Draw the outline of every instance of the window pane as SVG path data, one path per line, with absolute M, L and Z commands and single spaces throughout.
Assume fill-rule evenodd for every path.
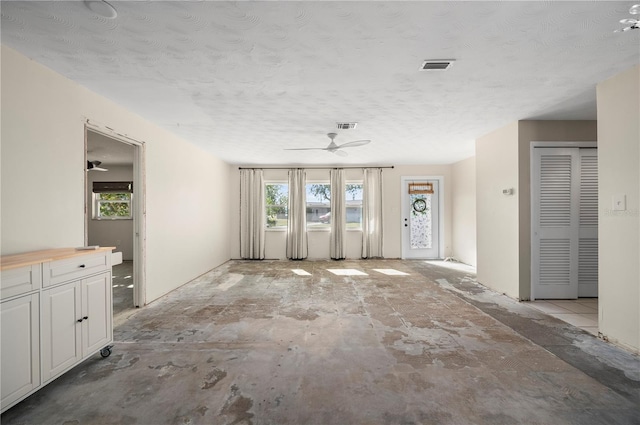
M 98 193 L 94 194 L 96 201 L 95 205 L 94 218 L 108 218 L 112 219 L 117 218 L 124 219 L 128 219 L 132 218 L 131 209 L 131 193 Z
M 346 221 L 347 229 L 360 229 L 362 226 L 362 208 L 363 188 L 363 184 L 347 184 L 345 192 L 346 200 Z
M 307 200 L 306 204 L 307 226 L 308 229 L 319 229 L 330 228 L 330 221 L 331 217 L 330 210 L 330 202 L 331 190 L 329 184 L 306 184 L 306 194 Z
M 127 218 L 131 216 L 130 211 L 130 206 L 129 202 L 99 202 L 99 217 L 106 218 L 113 218 L 117 217 L 122 218 Z
M 286 228 L 288 219 L 288 184 L 282 183 L 270 183 L 265 185 L 266 224 L 267 228 Z

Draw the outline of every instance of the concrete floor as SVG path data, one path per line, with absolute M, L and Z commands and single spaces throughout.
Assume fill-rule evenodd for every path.
M 461 266 L 457 271 L 444 267 L 447 263 L 390 260 L 334 261 L 230 261 L 144 308 L 133 311 L 115 330 L 116 345 L 110 358 L 92 357 L 4 414 L 2 424 L 529 424 L 640 424 L 640 359 L 603 341 L 578 328 L 484 288 L 475 282 L 475 275 Z
M 123 261 L 122 263 L 112 267 L 112 279 L 113 311 L 114 317 L 124 313 L 132 312 L 135 308 L 133 304 L 133 261 Z

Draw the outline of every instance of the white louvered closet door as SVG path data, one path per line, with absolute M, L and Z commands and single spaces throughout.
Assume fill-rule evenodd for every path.
M 580 169 L 579 243 L 578 292 L 578 297 L 598 297 L 598 182 L 597 149 L 579 149 Z
M 595 149 L 564 148 L 535 148 L 534 154 L 532 185 L 532 299 L 574 299 L 580 296 L 597 296 L 597 153 Z

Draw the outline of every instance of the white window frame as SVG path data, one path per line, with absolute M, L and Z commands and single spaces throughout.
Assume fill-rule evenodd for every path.
M 306 228 L 307 232 L 331 232 L 331 226 L 329 223 L 327 226 L 317 227 L 309 227 L 309 222 L 307 219 Z M 305 193 L 308 185 L 325 185 L 329 186 L 329 191 L 331 188 L 330 181 L 326 180 L 307 180 L 305 184 Z M 308 200 L 306 200 L 305 207 L 305 215 L 307 208 L 308 204 Z M 329 213 L 330 211 L 330 201 L 329 203 Z
M 265 221 L 264 223 L 265 231 L 270 232 L 287 232 L 287 226 L 283 226 L 269 227 L 267 225 L 266 212 L 268 207 L 282 207 L 282 205 L 267 205 L 266 198 L 266 189 L 267 185 L 288 185 L 288 181 L 284 180 L 264 180 L 265 194 Z M 283 205 L 286 209 L 287 213 L 287 219 L 288 221 L 289 209 L 289 205 Z
M 109 221 L 114 220 L 133 220 L 133 194 L 129 192 L 100 192 L 96 193 L 92 193 L 93 197 L 93 209 L 92 220 L 105 220 Z M 107 204 L 110 203 L 124 203 L 128 204 L 129 216 L 106 216 L 104 217 L 100 215 L 100 204 Z M 100 199 L 102 193 L 106 193 L 129 194 L 129 200 L 104 200 Z
M 345 197 L 345 209 L 346 207 L 346 202 L 348 201 L 347 196 L 346 186 L 349 185 L 358 185 L 362 186 L 362 190 L 364 190 L 363 184 L 363 180 L 347 180 L 345 183 L 344 195 Z M 362 203 L 360 206 L 361 211 L 361 215 L 360 226 L 358 227 L 351 228 L 347 227 L 347 223 L 345 223 L 345 225 L 347 232 L 362 232 Z

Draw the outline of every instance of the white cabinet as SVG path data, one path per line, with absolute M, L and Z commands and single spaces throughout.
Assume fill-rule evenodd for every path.
M 111 311 L 112 297 L 110 273 L 102 273 L 88 278 L 60 285 L 43 291 L 43 304 L 42 308 L 43 316 L 42 328 L 43 340 L 43 381 L 46 382 L 73 366 L 83 359 L 102 349 L 112 341 L 112 316 Z
M 1 408 L 3 412 L 41 387 L 87 358 L 99 352 L 105 356 L 110 354 L 109 344 L 113 341 L 112 322 L 111 248 L 102 248 L 94 251 L 78 251 L 74 249 L 59 249 L 2 257 L 2 272 L 0 284 L 2 302 L 0 306 L 1 332 Z
M 18 401 L 40 386 L 40 360 L 39 323 L 39 294 L 35 293 L 3 302 L 0 307 L 1 336 L 2 342 L 0 347 L 1 365 L 1 378 L 2 406 L 9 405 Z

